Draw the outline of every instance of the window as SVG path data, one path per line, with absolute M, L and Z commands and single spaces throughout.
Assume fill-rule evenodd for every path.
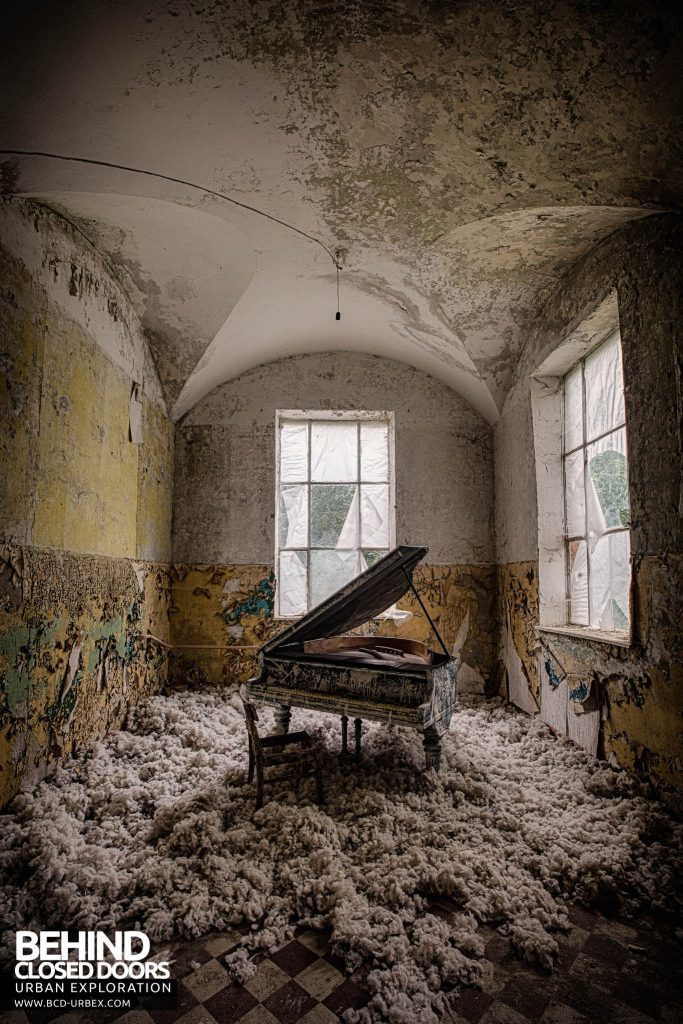
M 567 574 L 567 621 L 569 625 L 585 627 L 603 632 L 629 632 L 630 556 L 628 477 L 622 365 L 620 336 L 618 331 L 575 366 L 564 378 L 564 430 L 563 456 L 566 570 Z
M 277 468 L 276 534 L 277 614 L 283 617 L 302 615 L 386 554 L 394 545 L 393 452 L 393 414 L 376 412 L 323 413 L 281 410 L 277 417 Z

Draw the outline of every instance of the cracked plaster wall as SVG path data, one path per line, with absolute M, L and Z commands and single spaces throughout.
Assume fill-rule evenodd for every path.
M 531 712 L 548 700 L 546 660 L 557 670 L 553 657 L 538 651 L 535 629 L 538 624 L 538 535 L 530 376 L 546 357 L 585 320 L 613 289 L 617 290 L 623 351 L 629 457 L 635 621 L 635 643 L 628 649 L 556 635 L 548 642 L 563 669 L 576 679 L 595 680 L 593 697 L 598 752 L 657 784 L 683 785 L 683 670 L 682 503 L 683 428 L 681 380 L 683 316 L 682 227 L 679 217 L 662 216 L 628 227 L 610 237 L 576 265 L 559 286 L 551 286 L 528 329 L 528 339 L 495 435 L 496 520 L 501 654 L 510 695 Z M 581 742 L 587 742 L 570 700 L 561 711 L 568 733 Z
M 2 436 L 0 450 L 0 804 L 11 798 L 23 780 L 46 773 L 50 764 L 123 723 L 128 707 L 146 694 L 159 689 L 165 677 L 167 658 L 159 648 L 139 639 L 146 631 L 168 639 L 168 613 L 173 431 L 137 318 L 122 290 L 103 263 L 72 227 L 42 206 L 5 200 L 0 209 L 0 347 Z M 129 405 L 132 381 L 144 382 L 142 418 L 144 441 L 140 446 L 129 441 Z
M 219 387 L 195 407 L 178 426 L 176 437 L 173 560 L 188 563 L 261 564 L 272 562 L 274 550 L 275 468 L 275 421 L 277 409 L 392 410 L 395 414 L 397 543 L 428 545 L 430 563 L 486 565 L 494 563 L 492 442 L 490 426 L 450 389 L 422 372 L 390 360 L 354 353 L 334 353 L 287 358 L 263 366 Z

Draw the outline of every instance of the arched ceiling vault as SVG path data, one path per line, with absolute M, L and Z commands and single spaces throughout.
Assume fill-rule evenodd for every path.
M 595 244 L 633 218 L 680 206 L 683 189 L 680 110 L 681 20 L 673 5 L 579 1 L 526 3 L 306 0 L 189 0 L 57 0 L 22 6 L 6 29 L 0 148 L 78 156 L 155 171 L 227 194 L 320 239 L 322 247 L 283 226 L 190 187 L 127 171 L 36 157 L 2 156 L 5 191 L 37 198 L 78 225 L 113 266 L 141 316 L 173 417 L 178 418 L 218 384 L 278 355 L 353 348 L 387 356 L 424 368 L 456 389 L 491 422 L 499 413 L 524 337 L 524 325 L 544 289 Z M 341 321 L 336 321 L 336 273 L 326 249 L 344 249 Z

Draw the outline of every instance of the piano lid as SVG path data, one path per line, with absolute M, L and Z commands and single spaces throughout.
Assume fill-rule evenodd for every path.
M 284 645 L 339 635 L 349 631 L 383 612 L 401 598 L 411 584 L 414 569 L 427 553 L 428 549 L 424 547 L 399 546 L 322 602 L 262 647 L 261 654 L 271 654 Z

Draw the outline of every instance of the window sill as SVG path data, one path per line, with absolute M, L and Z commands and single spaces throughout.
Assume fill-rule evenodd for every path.
M 614 646 L 626 649 L 635 646 L 635 641 L 631 633 L 611 632 L 604 632 L 586 627 L 576 626 L 540 626 L 536 628 L 537 634 L 545 634 L 569 637 L 573 639 L 581 639 L 610 646 Z

